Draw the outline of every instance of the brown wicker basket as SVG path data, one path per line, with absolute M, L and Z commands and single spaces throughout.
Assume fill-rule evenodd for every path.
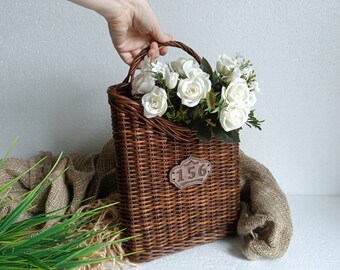
M 125 233 L 129 236 L 141 234 L 142 236 L 130 240 L 125 247 L 127 252 L 144 251 L 131 257 L 132 261 L 140 262 L 149 261 L 158 257 L 218 239 L 231 234 L 235 233 L 240 203 L 240 188 L 238 174 L 238 164 L 239 148 L 238 143 L 225 143 L 213 139 L 208 143 L 197 140 L 195 132 L 159 117 L 148 119 L 143 116 L 143 107 L 131 98 L 131 80 L 137 67 L 147 52 L 146 48 L 135 59 L 131 66 L 127 77 L 122 83 L 109 88 L 108 92 L 112 115 L 113 136 L 116 148 L 116 157 L 118 184 L 118 190 L 120 194 L 120 202 L 119 207 L 122 224 L 126 229 Z M 189 157 L 193 158 L 191 169 L 187 167 L 190 179 L 194 170 L 199 174 L 207 172 L 207 167 L 194 168 L 200 161 L 209 162 L 210 175 L 204 181 L 189 181 L 182 187 L 174 184 L 168 176 L 171 170 Z M 163 46 L 169 46 L 181 48 L 200 62 L 201 58 L 190 48 L 182 43 L 176 41 L 159 44 Z

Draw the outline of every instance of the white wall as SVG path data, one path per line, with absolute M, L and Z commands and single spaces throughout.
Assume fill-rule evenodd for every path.
M 242 148 L 248 153 L 267 165 L 273 172 L 284 191 L 291 194 L 340 194 L 340 127 L 339 123 L 340 25 L 340 5 L 338 0 L 321 1 L 317 0 L 285 0 L 238 1 L 214 0 L 160 1 L 150 0 L 163 28 L 178 40 L 185 42 L 212 62 L 223 52 L 232 55 L 236 50 L 251 59 L 255 66 L 263 94 L 257 104 L 257 117 L 266 119 L 261 132 L 245 128 L 242 132 Z M 97 14 L 63 0 L 53 1 L 40 0 L 26 1 L 0 0 L 0 153 L 3 154 L 15 136 L 19 134 L 22 138 L 11 155 L 26 158 L 42 150 L 51 150 L 55 153 L 77 151 L 86 153 L 100 150 L 101 146 L 111 137 L 110 114 L 106 91 L 108 86 L 123 80 L 128 68 L 118 57 L 112 46 L 105 21 Z

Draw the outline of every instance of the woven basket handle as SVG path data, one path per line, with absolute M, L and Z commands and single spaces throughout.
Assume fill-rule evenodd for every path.
M 179 48 L 183 50 L 193 57 L 200 65 L 201 61 L 201 58 L 193 49 L 181 42 L 177 41 L 168 41 L 170 42 L 158 43 L 158 47 L 166 46 Z M 131 64 L 130 67 L 127 77 L 124 79 L 123 83 L 128 83 L 131 77 L 132 79 L 133 77 L 135 72 L 141 62 L 147 54 L 150 48 L 151 47 L 146 47 L 148 48 L 143 49 L 136 57 Z

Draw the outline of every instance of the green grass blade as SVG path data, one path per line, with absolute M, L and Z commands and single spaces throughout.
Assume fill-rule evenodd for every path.
M 1 198 L 0 203 L 0 208 L 5 207 L 5 206 L 17 201 L 18 201 L 22 198 L 28 195 L 30 191 L 29 190 L 28 192 L 21 194 L 15 197 L 14 198 L 7 201 L 3 202 L 7 196 L 6 195 Z M 6 190 L 4 193 L 7 192 Z M 1 191 L 0 193 L 1 195 Z
M 52 235 L 57 233 L 60 234 L 61 232 L 65 232 L 75 227 L 79 227 L 79 223 L 78 223 L 71 225 L 73 223 L 79 219 L 79 217 L 77 216 L 73 216 L 73 217 L 63 221 L 60 223 L 56 224 L 56 225 L 45 230 L 38 235 L 31 238 L 27 240 L 22 244 L 25 245 L 31 245 L 37 243 L 38 243 L 43 239 L 51 237 Z M 88 219 L 91 217 L 84 217 L 82 221 L 81 222 L 83 223 Z
M 15 183 L 18 181 L 25 175 L 32 170 L 37 166 L 44 160 L 46 159 L 46 157 L 40 160 L 30 168 L 18 176 L 14 178 L 14 179 L 0 187 L 0 194 L 4 192 L 10 188 Z
M 7 231 L 4 235 L 10 234 L 14 234 L 18 231 L 26 230 L 29 228 L 46 223 L 46 222 L 57 219 L 64 219 L 73 217 L 76 215 L 80 217 L 90 214 L 88 212 L 76 213 L 72 213 L 66 214 L 67 213 L 57 214 L 60 211 L 63 211 L 71 207 L 70 206 L 70 205 L 64 207 L 51 211 L 47 213 L 43 213 L 35 215 L 27 219 L 14 223 Z
M 78 260 L 66 262 L 62 264 L 60 268 L 68 269 L 72 269 L 76 267 L 80 267 L 81 266 L 94 264 L 99 263 L 110 260 L 115 259 L 115 257 L 108 257 L 106 258 L 91 259 L 85 260 Z
M 19 139 L 19 136 L 16 136 L 9 148 L 5 155 L 3 159 L 0 159 L 0 170 L 2 169 L 12 150 L 15 145 Z
M 71 260 L 82 258 L 80 257 L 88 256 L 93 253 L 93 252 L 109 245 L 121 242 L 125 242 L 129 240 L 130 239 L 137 237 L 135 236 L 131 236 L 133 237 L 129 237 L 112 241 L 104 243 L 94 244 L 90 246 L 84 247 L 83 247 L 76 252 L 68 256 L 63 260 L 56 264 L 55 267 L 59 268 L 66 268 L 65 264 L 69 262 L 67 261 L 73 261 Z M 139 252 L 134 252 L 136 253 L 143 252 L 141 251 L 137 251 Z
M 125 238 L 103 243 L 98 243 L 81 246 L 85 241 L 102 232 L 108 230 L 112 230 L 108 236 L 108 239 L 122 231 L 113 231 L 118 225 L 113 225 L 106 229 L 95 231 L 78 231 L 82 226 L 93 222 L 102 211 L 117 204 L 113 203 L 83 212 L 70 214 L 64 213 L 69 206 L 46 213 L 35 215 L 25 220 L 17 222 L 22 213 L 31 209 L 34 201 L 48 186 L 65 172 L 64 171 L 50 179 L 58 164 L 62 155 L 60 155 L 52 168 L 42 181 L 31 191 L 8 201 L 2 199 L 14 184 L 35 167 L 45 159 L 43 159 L 19 176 L 4 185 L 0 187 L 0 206 L 4 206 L 16 200 L 21 200 L 18 206 L 10 213 L 0 219 L 0 270 L 43 269 L 69 269 L 85 265 L 103 262 L 113 258 L 103 258 L 93 259 L 85 258 L 94 252 L 106 246 L 116 243 L 125 242 L 134 237 Z M 61 220 L 54 226 L 42 231 L 38 230 L 37 227 L 49 221 L 56 219 Z M 5 163 L 17 139 L 12 144 L 4 159 L 0 159 L 0 169 Z
M 83 257 L 91 254 L 95 251 L 100 249 L 111 244 L 111 242 L 107 242 L 109 243 L 94 244 L 90 246 L 83 247 L 76 252 L 73 253 L 68 256 L 63 260 L 59 262 L 55 265 L 55 267 L 60 268 L 66 268 L 62 265 L 65 263 L 69 261 Z
M 15 209 L 3 219 L 1 220 L 0 221 L 0 235 L 8 229 L 31 204 L 37 197 L 39 194 L 43 192 L 44 188 L 41 188 L 44 184 L 56 167 L 61 158 L 61 155 L 60 155 L 51 170 L 41 182 L 31 191 Z M 54 180 L 64 173 L 64 170 L 62 173 L 58 174 Z
M 138 252 L 134 252 L 123 254 L 125 255 L 120 255 L 112 257 L 101 258 L 95 259 L 88 259 L 72 261 L 64 263 L 61 268 L 69 269 L 73 269 L 75 267 L 80 267 L 80 266 L 93 264 L 100 263 L 106 261 L 112 260 L 118 258 L 124 257 L 132 255 L 137 254 L 144 251 L 136 251 Z
M 21 257 L 25 259 L 33 266 L 34 266 L 38 267 L 42 269 L 51 270 L 51 269 L 47 264 L 35 257 L 29 254 L 21 254 Z
M 1 266 L 1 270 L 25 270 L 29 269 L 27 267 L 11 266 Z M 37 269 L 42 270 L 39 268 L 29 268 L 32 269 Z M 8 262 L 12 264 L 14 263 L 12 262 Z M 0 262 L 1 264 L 1 260 Z

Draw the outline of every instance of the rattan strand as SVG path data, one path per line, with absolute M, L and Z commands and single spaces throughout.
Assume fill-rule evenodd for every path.
M 198 63 L 201 63 L 201 58 L 193 49 L 181 42 L 177 41 L 168 41 L 170 42 L 158 43 L 159 47 L 165 46 L 169 46 L 179 48 L 183 50 L 193 57 Z M 123 82 L 129 82 L 130 78 L 133 77 L 134 74 L 139 65 L 146 55 L 149 50 L 149 48 L 145 48 L 136 56 L 130 66 L 130 68 L 127 76 L 124 80 Z

